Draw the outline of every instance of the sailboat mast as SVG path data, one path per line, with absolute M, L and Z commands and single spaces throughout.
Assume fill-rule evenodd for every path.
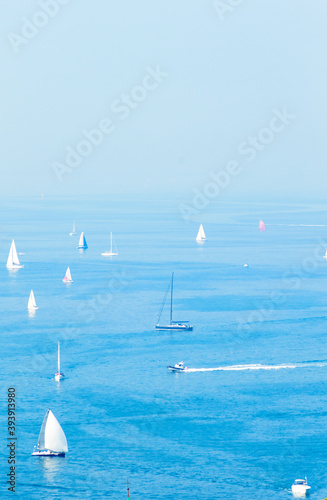
M 58 341 L 58 372 L 60 375 L 60 344 Z
M 173 281 L 174 273 L 172 273 L 171 284 L 171 299 L 170 316 L 170 324 L 172 324 L 172 315 L 173 299 Z
M 110 253 L 112 253 L 112 233 L 111 231 L 110 236 L 111 245 L 110 249 Z

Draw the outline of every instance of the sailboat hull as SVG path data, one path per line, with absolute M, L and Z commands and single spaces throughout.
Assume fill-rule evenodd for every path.
M 118 254 L 118 253 L 107 251 L 109 252 L 104 252 L 100 255 L 105 256 L 117 256 Z
M 6 267 L 8 268 L 6 269 L 13 270 L 19 269 L 24 267 L 24 265 L 7 265 Z
M 156 325 L 155 328 L 156 330 L 163 331 L 191 331 L 193 330 L 193 326 L 183 324 L 179 324 L 173 325 L 175 324 L 171 325 Z
M 46 450 L 42 451 L 36 451 L 32 453 L 32 456 L 37 456 L 44 457 L 42 456 L 49 457 L 65 457 L 65 452 L 56 452 L 49 450 Z
M 63 373 L 57 373 L 55 376 L 55 380 L 58 381 L 63 380 L 65 377 Z

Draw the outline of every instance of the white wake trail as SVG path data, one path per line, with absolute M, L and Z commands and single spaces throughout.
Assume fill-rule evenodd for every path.
M 291 369 L 307 367 L 315 366 L 318 367 L 322 367 L 327 366 L 327 363 L 315 362 L 307 363 L 282 364 L 278 365 L 267 365 L 257 364 L 239 365 L 223 366 L 212 368 L 188 368 L 184 371 L 191 372 L 201 372 L 224 371 L 234 371 L 257 370 L 270 370 Z

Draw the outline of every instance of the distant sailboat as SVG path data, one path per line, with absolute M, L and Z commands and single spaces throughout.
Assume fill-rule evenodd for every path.
M 194 326 L 189 325 L 187 321 L 173 321 L 172 317 L 173 297 L 173 283 L 174 273 L 172 273 L 171 282 L 164 297 L 164 298 L 158 317 L 157 324 L 155 327 L 156 330 L 174 330 L 178 331 L 182 330 L 187 331 L 192 331 Z M 170 321 L 168 325 L 161 325 L 159 324 L 162 312 L 165 304 L 169 289 L 171 293 L 170 296 Z
M 12 240 L 12 244 L 11 245 L 7 262 L 6 266 L 7 268 L 12 270 L 22 268 L 25 266 L 21 265 L 18 257 L 16 248 L 14 240 Z
M 74 220 L 73 228 L 72 232 L 68 235 L 73 236 L 77 234 L 76 231 L 75 222 Z
M 51 410 L 48 410 L 44 418 L 38 440 L 37 448 L 36 446 L 32 454 L 34 456 L 65 456 L 65 453 L 68 452 L 68 447 L 66 437 L 63 430 L 60 425 L 58 421 L 54 415 Z
M 106 251 L 102 253 L 102 256 L 117 256 L 118 254 L 117 247 L 114 240 L 112 233 L 111 231 L 110 236 L 110 240 L 111 244 L 110 247 L 110 251 Z M 114 245 L 115 251 L 113 251 L 113 243 Z
M 60 344 L 58 341 L 58 373 L 55 374 L 55 380 L 58 381 L 59 381 L 65 378 L 64 374 L 60 372 Z
M 38 309 L 38 306 L 37 308 L 36 303 L 33 290 L 31 290 L 28 303 L 28 308 L 30 311 L 34 311 Z
M 324 256 L 323 257 L 323 258 L 327 259 L 327 249 L 326 252 Z
M 66 283 L 71 283 L 73 282 L 70 270 L 70 268 L 68 267 L 65 275 L 63 279 L 63 282 Z
M 127 486 L 127 499 L 130 499 L 129 492 L 129 482 L 128 477 L 126 482 Z
M 203 226 L 201 223 L 196 239 L 196 241 L 199 243 L 205 242 L 207 239 L 204 230 Z
M 79 243 L 77 248 L 82 249 L 87 249 L 88 247 L 84 234 L 84 232 L 82 232 L 80 236 Z
M 259 230 L 261 231 L 265 231 L 266 227 L 265 223 L 261 220 L 260 219 L 259 226 Z

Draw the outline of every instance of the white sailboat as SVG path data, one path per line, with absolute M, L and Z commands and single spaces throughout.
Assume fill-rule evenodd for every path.
M 327 259 L 327 249 L 326 252 L 324 256 L 323 257 L 323 258 Z
M 51 410 L 48 410 L 44 418 L 38 440 L 37 448 L 36 446 L 32 454 L 34 456 L 65 456 L 65 453 L 68 452 L 68 447 L 66 437 L 63 430 L 60 425 L 58 421 L 54 415 Z
M 63 282 L 66 283 L 71 283 L 73 282 L 70 270 L 70 268 L 68 267 L 65 275 L 63 279 Z
M 204 230 L 203 225 L 201 224 L 197 235 L 196 240 L 198 243 L 202 243 L 206 241 L 207 239 Z
M 58 381 L 59 381 L 65 378 L 64 374 L 60 372 L 60 344 L 58 341 L 58 373 L 55 374 L 55 380 Z
M 84 232 L 82 232 L 80 236 L 79 243 L 77 248 L 80 249 L 87 249 L 88 247 L 84 234 Z
M 36 304 L 35 298 L 33 290 L 31 290 L 28 303 L 28 307 L 29 311 L 34 311 L 38 309 L 37 305 Z
M 118 254 L 117 246 L 116 245 L 111 231 L 110 236 L 110 243 L 111 241 L 110 251 L 106 251 L 102 253 L 102 256 L 117 256 Z M 114 245 L 115 251 L 113 251 L 113 243 Z
M 76 231 L 76 227 L 75 222 L 74 220 L 73 228 L 72 232 L 69 233 L 70 236 L 73 236 L 77 234 Z
M 10 249 L 8 258 L 6 266 L 7 268 L 12 270 L 22 268 L 25 266 L 21 265 L 19 260 L 15 244 L 14 240 L 13 238 L 12 243 Z
M 183 330 L 186 331 L 192 331 L 194 326 L 189 325 L 189 321 L 173 321 L 172 315 L 173 303 L 173 283 L 174 273 L 172 273 L 171 282 L 166 292 L 158 317 L 157 324 L 155 327 L 156 330 L 160 330 L 179 331 Z M 168 293 L 170 288 L 170 320 L 169 324 L 165 324 L 161 325 L 159 324 L 162 312 L 164 308 Z

